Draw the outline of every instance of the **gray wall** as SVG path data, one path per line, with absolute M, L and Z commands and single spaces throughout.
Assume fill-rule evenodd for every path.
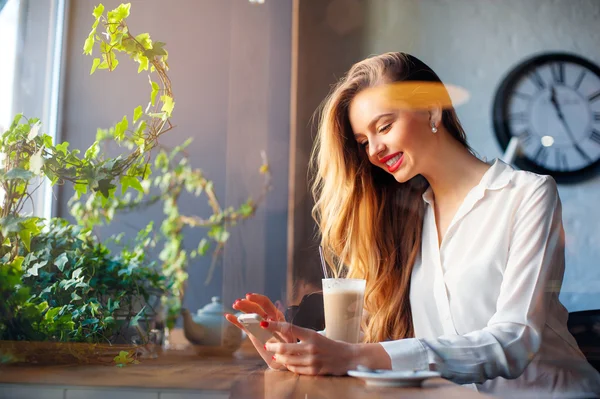
M 298 152 L 295 194 L 297 205 L 294 211 L 294 273 L 299 280 L 317 281 L 320 277 L 314 235 L 314 224 L 310 219 L 311 202 L 304 182 L 306 158 L 315 131 L 309 125 L 310 117 L 333 83 L 349 69 L 352 64 L 369 55 L 392 51 L 404 51 L 414 54 L 430 65 L 444 81 L 466 88 L 471 94 L 470 102 L 456 108 L 471 145 L 483 158 L 492 159 L 503 155 L 492 128 L 491 108 L 494 92 L 504 75 L 515 64 L 533 54 L 545 51 L 568 51 L 580 54 L 600 64 L 600 3 L 596 0 L 501 0 L 302 0 L 300 4 L 298 98 Z M 600 308 L 600 208 L 600 175 L 575 185 L 560 185 L 559 190 L 563 204 L 563 216 L 567 240 L 566 253 L 567 266 L 561 299 L 570 311 Z M 353 21 L 345 26 L 336 25 L 335 20 Z
M 504 75 L 519 62 L 535 53 L 547 51 L 567 51 L 579 54 L 600 65 L 600 2 L 593 0 L 505 0 L 501 1 L 485 0 L 370 0 L 368 4 L 368 29 L 364 44 L 371 54 L 389 51 L 406 51 L 414 54 L 432 67 L 445 82 L 455 84 L 467 89 L 471 95 L 470 101 L 456 110 L 466 130 L 470 144 L 483 158 L 492 159 L 501 156 L 502 152 L 493 132 L 491 110 L 494 93 Z M 560 185 L 559 190 L 563 205 L 563 217 L 566 235 L 566 256 L 567 266 L 561 299 L 570 311 L 600 308 L 600 208 L 600 175 L 575 185 Z
M 256 217 L 233 229 L 226 251 L 210 285 L 203 286 L 211 259 L 204 257 L 191 260 L 188 287 L 184 305 L 193 310 L 209 302 L 212 295 L 222 296 L 226 305 L 249 291 L 265 292 L 275 299 L 285 298 L 286 231 L 287 220 L 290 75 L 291 0 L 280 0 L 259 5 L 239 0 L 179 0 L 172 2 L 157 0 L 132 0 L 129 28 L 136 33 L 149 32 L 153 40 L 166 42 L 169 53 L 170 74 L 176 105 L 172 121 L 177 127 L 160 140 L 166 146 L 176 146 L 191 136 L 195 139 L 188 149 L 193 166 L 202 168 L 207 176 L 214 180 L 216 192 L 223 206 L 238 205 L 251 194 L 258 194 L 263 181 L 257 170 L 261 162 L 260 151 L 264 149 L 272 162 L 273 188 Z M 97 127 L 113 126 L 125 114 L 130 115 L 135 107 L 148 101 L 148 80 L 145 73 L 136 74 L 137 66 L 124 58 L 115 72 L 99 71 L 89 77 L 92 58 L 82 55 L 82 47 L 93 21 L 92 13 L 97 0 L 71 0 L 66 64 L 62 138 L 71 143 L 71 148 L 85 149 L 93 142 Z M 150 220 L 162 220 L 162 207 L 156 206 L 143 212 L 118 216 L 110 228 L 99 230 L 102 237 L 123 231 L 132 236 Z M 182 201 L 181 212 L 190 215 L 209 215 L 209 209 L 203 196 L 198 200 L 190 196 Z M 66 187 L 59 195 L 59 216 L 68 215 L 66 203 L 73 191 Z M 200 230 L 186 231 L 185 245 L 192 249 L 203 235 Z M 107 0 L 103 3 L 108 10 L 116 7 L 121 1 Z

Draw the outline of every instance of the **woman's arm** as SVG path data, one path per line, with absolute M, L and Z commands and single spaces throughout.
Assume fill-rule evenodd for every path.
M 516 214 L 508 257 L 495 313 L 485 328 L 462 335 L 449 335 L 430 340 L 409 339 L 382 343 L 383 348 L 391 356 L 393 369 L 415 366 L 437 369 L 445 377 L 460 383 L 478 383 L 501 376 L 510 379 L 519 377 L 539 349 L 549 304 L 557 285 L 561 281 L 564 268 L 564 236 L 561 218 L 561 208 L 554 179 L 545 176 L 529 197 L 523 201 Z M 476 296 L 471 306 L 477 306 Z

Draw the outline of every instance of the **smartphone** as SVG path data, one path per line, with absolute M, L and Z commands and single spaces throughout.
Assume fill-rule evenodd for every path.
M 243 325 L 246 330 L 257 339 L 264 345 L 269 339 L 274 338 L 280 342 L 283 342 L 280 338 L 269 331 L 260 327 L 260 323 L 264 319 L 257 314 L 251 313 L 249 314 L 245 314 L 238 316 L 238 320 L 241 325 Z

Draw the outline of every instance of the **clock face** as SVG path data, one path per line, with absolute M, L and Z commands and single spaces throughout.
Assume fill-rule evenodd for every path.
M 505 150 L 511 137 L 519 137 L 519 156 L 514 162 L 521 168 L 555 176 L 560 181 L 568 181 L 578 177 L 583 177 L 600 163 L 600 68 L 586 60 L 570 54 L 554 53 L 539 56 L 529 59 L 512 70 L 498 89 L 494 103 L 494 129 L 501 145 Z

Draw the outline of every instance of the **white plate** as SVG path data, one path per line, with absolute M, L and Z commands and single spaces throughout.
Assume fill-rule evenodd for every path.
M 396 371 L 374 372 L 366 372 L 354 370 L 348 371 L 348 375 L 358 378 L 365 381 L 366 385 L 373 386 L 396 387 L 415 387 L 420 386 L 423 381 L 429 378 L 436 378 L 441 376 L 440 372 L 430 371 Z

